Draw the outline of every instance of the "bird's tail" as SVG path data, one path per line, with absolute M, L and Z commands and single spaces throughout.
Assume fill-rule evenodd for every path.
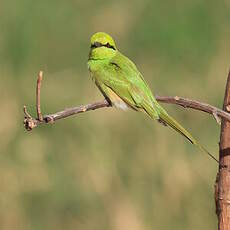
M 184 128 L 174 119 L 169 115 L 168 115 L 166 111 L 161 111 L 159 115 L 159 121 L 169 126 L 182 135 L 186 138 L 193 144 L 195 145 L 204 152 L 208 155 L 218 163 L 220 162 L 204 147 Z

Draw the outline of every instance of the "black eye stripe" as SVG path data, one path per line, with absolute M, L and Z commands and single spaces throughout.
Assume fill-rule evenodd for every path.
M 105 47 L 110 48 L 114 50 L 116 50 L 114 46 L 110 45 L 109 43 L 105 44 L 103 44 L 99 42 L 94 42 L 96 43 L 91 44 L 91 48 L 96 48 L 104 46 Z
M 108 47 L 106 48 L 110 48 L 114 50 L 116 50 L 114 46 L 113 46 L 108 43 L 104 46 Z
M 91 44 L 91 48 L 97 48 L 102 46 L 102 44 L 98 42 L 94 42 L 96 43 Z

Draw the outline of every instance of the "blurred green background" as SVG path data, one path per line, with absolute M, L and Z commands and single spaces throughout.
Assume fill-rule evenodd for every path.
M 28 105 L 28 110 L 35 115 L 35 87 L 37 74 L 40 69 L 44 71 L 42 90 L 42 112 L 49 113 L 69 107 L 100 100 L 102 97 L 90 78 L 87 68 L 90 36 L 97 31 L 106 31 L 114 37 L 120 50 L 134 61 L 155 93 L 161 95 L 177 95 L 201 100 L 222 108 L 225 83 L 230 62 L 230 2 L 213 0 L 175 1 L 166 0 L 120 1 L 99 0 L 37 1 L 24 0 L 16 1 L 1 1 L 0 14 L 0 108 L 0 230 L 23 229 L 30 230 L 70 229 L 99 230 L 202 229 L 217 229 L 214 200 L 214 184 L 217 168 L 215 163 L 179 135 L 149 119 L 144 115 L 130 111 L 124 112 L 109 108 L 87 113 L 60 121 L 53 125 L 40 127 L 29 133 L 23 129 L 23 104 Z M 212 152 L 218 155 L 219 127 L 211 116 L 190 110 L 188 111 L 172 105 L 164 105 L 170 113 L 186 127 Z

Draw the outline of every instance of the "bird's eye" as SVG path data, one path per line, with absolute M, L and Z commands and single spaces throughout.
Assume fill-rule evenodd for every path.
M 99 42 L 96 42 L 94 43 L 95 47 L 101 47 L 103 45 Z
M 103 46 L 100 42 L 96 42 L 92 44 L 91 43 L 91 48 L 97 48 Z
M 104 46 L 108 47 L 106 48 L 110 48 L 114 50 L 116 50 L 114 46 L 113 46 L 108 43 Z

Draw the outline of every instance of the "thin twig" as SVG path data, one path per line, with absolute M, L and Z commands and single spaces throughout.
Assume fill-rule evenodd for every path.
M 170 104 L 174 104 L 179 105 L 185 108 L 190 108 L 208 113 L 214 116 L 215 120 L 217 120 L 217 117 L 226 119 L 226 120 L 230 121 L 230 114 L 218 108 L 213 106 L 206 103 L 195 100 L 193 100 L 176 96 L 172 97 L 173 96 L 157 96 L 155 97 L 157 101 Z M 219 123 L 218 120 L 217 122 Z
M 110 107 L 110 104 L 105 100 L 103 100 L 103 101 L 85 105 L 77 106 L 79 107 L 68 108 L 64 110 L 53 114 L 49 114 L 44 116 L 42 121 L 36 118 L 29 118 L 25 113 L 24 127 L 25 125 L 26 130 L 31 131 L 31 130 L 39 125 L 44 124 L 51 124 L 55 122 L 57 120 L 61 119 L 77 114 L 87 112 L 87 111 L 99 109 L 99 108 Z
M 41 112 L 40 99 L 41 83 L 42 81 L 43 73 L 41 70 L 38 75 L 37 81 L 36 94 L 36 105 L 37 117 L 39 121 L 42 121 L 43 119 L 42 113 Z
M 31 115 L 28 113 L 27 108 L 24 104 L 23 110 L 24 110 L 25 119 L 26 118 L 31 118 L 32 119 Z
M 38 77 L 37 86 L 37 118 L 32 118 L 30 114 L 27 111 L 25 106 L 24 109 L 25 118 L 24 123 L 25 128 L 29 131 L 41 124 L 53 123 L 57 120 L 71 116 L 76 114 L 107 107 L 111 107 L 110 103 L 105 99 L 102 101 L 76 107 L 70 108 L 51 114 L 46 115 L 42 117 L 40 106 L 40 95 L 41 79 L 39 76 L 43 76 L 39 73 Z M 176 96 L 175 97 L 169 96 L 156 96 L 156 100 L 163 103 L 174 104 L 179 105 L 185 108 L 190 108 L 208 113 L 214 116 L 215 119 L 218 120 L 218 118 L 223 119 L 230 121 L 230 114 L 220 109 L 205 103 L 194 100 L 184 98 Z

